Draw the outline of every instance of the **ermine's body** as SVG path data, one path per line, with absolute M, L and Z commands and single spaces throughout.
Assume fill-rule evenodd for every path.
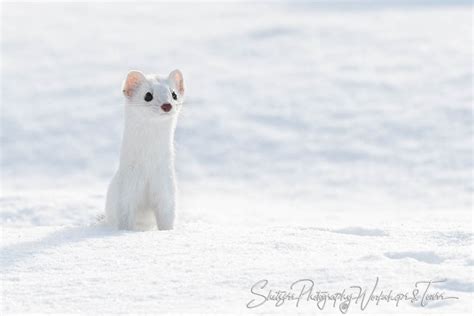
M 176 207 L 176 185 L 174 167 L 174 133 L 180 108 L 184 94 L 183 78 L 180 72 L 176 70 L 167 77 L 153 75 L 145 76 L 139 72 L 133 71 L 129 73 L 123 87 L 125 98 L 125 123 L 119 167 L 110 184 L 107 195 L 106 210 L 106 219 L 109 224 L 120 229 L 137 230 L 159 229 L 164 230 L 173 229 Z

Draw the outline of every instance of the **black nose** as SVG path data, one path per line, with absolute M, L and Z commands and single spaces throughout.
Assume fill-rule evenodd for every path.
M 172 109 L 172 105 L 168 103 L 166 103 L 161 106 L 161 107 L 164 112 L 168 112 Z

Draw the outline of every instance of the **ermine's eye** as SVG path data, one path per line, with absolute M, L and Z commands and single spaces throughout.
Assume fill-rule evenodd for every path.
M 150 102 L 152 99 L 153 101 L 153 95 L 149 92 L 147 92 L 144 98 L 145 101 Z
M 173 90 L 172 92 L 172 98 L 175 100 L 177 100 L 177 95 Z

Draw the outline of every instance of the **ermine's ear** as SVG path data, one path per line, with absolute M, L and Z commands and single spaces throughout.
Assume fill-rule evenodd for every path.
M 133 70 L 128 73 L 127 77 L 123 83 L 122 88 L 122 92 L 123 92 L 125 96 L 130 97 L 132 96 L 134 92 L 140 85 L 142 83 L 146 80 L 144 74 L 139 71 L 138 71 Z
M 175 88 L 177 89 L 180 95 L 184 95 L 184 85 L 183 76 L 180 70 L 176 69 L 169 74 L 169 80 L 173 83 L 174 83 Z

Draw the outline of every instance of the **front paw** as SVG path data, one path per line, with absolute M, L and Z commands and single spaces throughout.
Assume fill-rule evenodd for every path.
M 160 212 L 155 213 L 157 226 L 159 230 L 172 230 L 174 227 L 175 214 L 174 211 Z

